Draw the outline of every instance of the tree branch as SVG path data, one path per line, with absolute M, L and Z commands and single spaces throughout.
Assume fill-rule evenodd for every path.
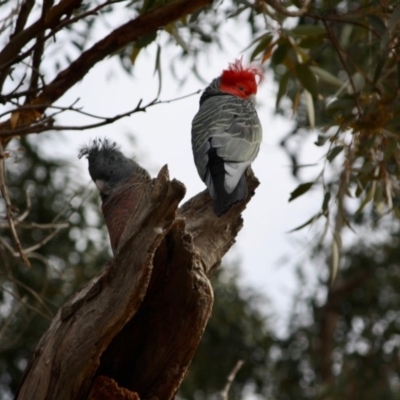
M 34 92 L 38 89 L 39 78 L 43 79 L 40 74 L 40 67 L 44 50 L 45 40 L 45 29 L 37 35 L 36 40 L 36 45 L 33 52 L 32 58 L 31 73 L 31 77 L 29 86 L 28 91 L 32 91 Z M 44 23 L 47 14 L 49 10 L 53 5 L 53 0 L 43 0 L 41 19 Z M 29 96 L 27 96 L 24 102 L 29 103 Z
M 228 400 L 228 393 L 233 382 L 238 372 L 244 363 L 244 361 L 242 360 L 238 360 L 228 377 L 224 388 L 223 389 L 220 394 L 221 398 L 221 400 Z
M 14 32 L 10 35 L 10 39 L 11 39 L 23 30 L 30 14 L 35 3 L 35 0 L 25 0 L 22 4 L 20 8 L 20 12 L 19 12 L 14 30 Z
M 110 117 L 104 117 L 92 114 L 73 107 L 73 105 L 64 107 L 63 106 L 45 105 L 25 105 L 5 112 L 0 115 L 0 117 L 9 114 L 18 113 L 18 116 L 22 111 L 31 110 L 35 110 L 37 106 L 60 110 L 58 112 L 27 125 L 23 125 L 8 131 L 0 132 L 0 137 L 7 137 L 10 135 L 14 135 L 23 136 L 34 132 L 39 133 L 50 130 L 57 131 L 74 131 L 79 130 L 79 131 L 92 129 L 111 124 L 120 119 L 131 116 L 133 114 L 139 112 L 146 112 L 147 108 L 151 107 L 155 105 L 166 104 L 184 99 L 199 93 L 202 90 L 197 90 L 197 91 L 177 98 L 166 100 L 161 100 L 155 99 L 143 106 L 141 105 L 142 99 L 140 100 L 135 108 L 127 112 Z M 65 111 L 72 111 L 97 119 L 102 119 L 102 122 L 78 126 L 71 126 L 53 125 L 54 121 L 54 116 Z
M 82 79 L 91 68 L 97 63 L 109 55 L 123 48 L 128 44 L 133 42 L 141 36 L 159 29 L 165 25 L 212 3 L 212 0 L 178 0 L 144 14 L 118 28 L 84 52 L 67 68 L 59 73 L 53 81 L 46 86 L 43 90 L 30 104 L 35 105 L 36 109 L 21 112 L 16 126 L 12 126 L 11 119 L 0 124 L 0 135 L 4 137 L 13 137 L 13 133 L 4 134 L 4 132 L 12 132 L 13 128 L 17 128 L 22 125 L 28 125 L 32 123 L 37 119 L 38 113 L 43 113 L 47 107 L 63 95 L 69 89 Z M 4 49 L 0 54 L 0 65 L 4 60 L 5 56 L 3 52 L 7 55 L 11 50 Z
M 61 0 L 57 5 L 51 8 L 47 14 L 45 19 L 42 19 L 42 16 L 34 23 L 14 36 L 0 52 L 0 69 L 3 69 L 5 65 L 9 65 L 9 61 L 15 58 L 20 52 L 23 47 L 29 42 L 39 35 L 40 33 L 52 28 L 57 25 L 63 16 L 72 13 L 72 11 L 80 6 L 83 0 Z

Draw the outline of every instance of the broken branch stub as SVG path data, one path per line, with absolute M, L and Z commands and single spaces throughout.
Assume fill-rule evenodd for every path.
M 243 225 L 243 221 L 241 214 L 253 196 L 259 183 L 250 167 L 246 173 L 248 189 L 248 195 L 245 200 L 236 204 L 225 214 L 220 217 L 216 217 L 213 210 L 212 202 L 208 193 L 206 190 L 196 195 L 179 208 L 178 215 L 186 220 L 186 229 L 192 235 L 195 247 L 203 263 L 206 275 L 210 277 L 218 266 L 222 258 L 234 243 L 237 235 Z

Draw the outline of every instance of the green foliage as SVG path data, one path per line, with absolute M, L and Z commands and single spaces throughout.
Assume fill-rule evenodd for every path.
M 308 183 L 303 183 L 298 186 L 290 195 L 289 202 L 300 196 L 310 190 L 314 183 L 315 182 L 306 182 Z
M 0 281 L 1 285 L 0 312 L 0 391 L 6 393 L 6 388 L 12 391 L 16 389 L 30 355 L 42 334 L 47 328 L 53 315 L 71 294 L 97 272 L 110 256 L 108 240 L 99 211 L 97 196 L 89 195 L 80 182 L 74 182 L 70 167 L 64 162 L 46 159 L 40 153 L 38 139 L 34 145 L 31 141 L 21 140 L 22 151 L 12 152 L 6 162 L 8 166 L 8 189 L 13 206 L 21 211 L 27 210 L 27 217 L 17 225 L 17 232 L 24 248 L 39 247 L 30 252 L 32 267 L 28 268 L 18 258 L 12 257 L 4 246 L 0 246 Z M 54 238 L 46 242 L 47 236 L 57 229 L 45 227 L 49 225 L 56 226 L 61 223 L 65 226 L 57 232 Z M 2 240 L 12 244 L 9 230 L 3 229 L 1 233 Z M 27 205 L 27 195 L 31 201 Z M 42 242 L 43 246 L 36 246 Z
M 398 355 L 400 345 L 398 333 L 400 326 L 400 298 L 398 294 L 400 290 L 399 243 L 399 232 L 392 234 L 390 241 L 372 246 L 357 242 L 343 256 L 345 265 L 340 280 L 329 290 L 329 294 L 321 302 L 321 294 L 315 293 L 308 297 L 300 296 L 296 299 L 289 336 L 282 340 L 276 340 L 271 348 L 273 387 L 274 398 L 299 400 L 306 399 L 397 399 L 400 395 L 400 361 Z M 324 365 L 327 361 L 328 373 L 333 372 L 331 377 L 324 379 Z
M 341 204 L 349 197 L 358 197 L 361 211 L 368 202 L 381 209 L 383 204 L 391 211 L 398 215 L 393 199 L 398 197 L 397 181 L 400 177 L 398 165 L 400 158 L 400 148 L 398 144 L 399 76 L 399 46 L 400 26 L 399 22 L 400 8 L 396 0 L 384 3 L 361 1 L 345 5 L 339 1 L 324 1 L 317 3 L 312 3 L 292 28 L 287 28 L 290 18 L 278 9 L 265 11 L 277 21 L 279 27 L 275 31 L 272 51 L 269 43 L 262 49 L 261 44 L 266 32 L 254 43 L 258 59 L 263 62 L 269 61 L 268 67 L 272 69 L 279 84 L 276 105 L 280 112 L 285 97 L 292 102 L 292 112 L 298 112 L 296 133 L 312 125 L 323 133 L 316 145 L 328 147 L 326 159 L 331 164 L 337 157 L 343 170 L 341 174 L 324 163 L 314 183 L 320 182 L 326 194 L 327 186 L 331 187 L 332 199 Z M 339 207 L 337 211 L 347 219 L 345 207 Z M 307 112 L 308 124 L 303 116 L 305 108 Z M 296 161 L 297 155 L 291 153 L 291 159 Z

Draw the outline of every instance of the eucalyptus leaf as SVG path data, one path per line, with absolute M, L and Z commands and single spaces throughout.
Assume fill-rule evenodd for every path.
M 290 35 L 291 34 L 298 36 L 311 36 L 326 35 L 326 30 L 324 26 L 320 25 L 298 25 L 298 26 L 292 29 L 287 31 Z
M 268 33 L 263 33 L 263 34 L 258 36 L 253 40 L 251 42 L 248 46 L 243 49 L 243 53 L 244 52 L 251 48 L 252 46 L 270 36 L 271 36 L 271 33 L 267 32 Z
M 391 16 L 389 22 L 388 26 L 390 31 L 393 31 L 397 24 L 400 19 L 400 3 L 398 3 Z
M 381 74 L 382 70 L 383 67 L 387 59 L 379 55 L 377 57 L 377 62 L 375 70 L 373 79 L 373 83 L 376 84 Z
M 323 214 L 327 214 L 325 213 L 329 210 L 328 209 L 329 202 L 331 198 L 331 193 L 328 191 L 327 191 L 324 196 L 324 197 L 322 205 L 322 210 Z
M 343 82 L 338 78 L 329 72 L 319 67 L 315 66 L 310 66 L 311 71 L 319 78 L 324 82 L 339 88 L 343 85 Z
M 331 162 L 335 159 L 337 155 L 341 153 L 344 147 L 341 145 L 340 145 L 332 148 L 328 154 L 327 159 L 330 163 Z
M 284 95 L 286 94 L 287 88 L 288 83 L 290 75 L 289 71 L 288 71 L 282 75 L 281 79 L 280 79 L 278 92 L 276 100 L 276 109 L 278 109 L 280 104 L 280 102 Z
M 296 66 L 296 70 L 297 76 L 299 80 L 305 89 L 313 96 L 317 96 L 318 93 L 317 82 L 315 75 L 308 65 L 298 63 Z
M 161 92 L 162 84 L 162 77 L 161 58 L 161 46 L 159 45 L 157 45 L 157 50 L 156 57 L 154 74 L 156 74 L 157 72 L 159 83 L 157 95 L 157 99 L 158 98 Z
M 352 95 L 354 94 L 354 90 L 355 88 L 356 92 L 359 92 L 364 88 L 365 84 L 365 79 L 363 75 L 361 73 L 357 72 L 352 76 L 352 85 L 351 82 L 348 83 L 347 90 L 350 95 Z M 353 87 L 354 84 L 354 89 Z
M 141 48 L 139 47 L 134 46 L 130 55 L 130 59 L 133 66 L 134 65 L 137 58 L 141 50 Z
M 310 93 L 306 90 L 305 89 L 304 93 L 306 105 L 307 113 L 309 121 L 310 127 L 313 128 L 315 127 L 315 111 L 314 106 L 313 99 Z
M 330 136 L 326 136 L 318 135 L 317 140 L 313 143 L 317 146 L 323 146 L 327 141 L 328 140 L 330 139 Z
M 253 61 L 257 56 L 259 54 L 266 49 L 271 42 L 272 40 L 272 35 L 268 35 L 261 40 L 260 41 L 253 51 L 250 57 L 250 60 Z
M 319 218 L 323 214 L 319 213 L 312 217 L 304 223 L 289 231 L 289 233 L 291 233 L 302 229 L 307 226 L 311 224 Z
M 248 9 L 248 6 L 246 5 L 242 5 L 244 6 L 239 7 L 233 12 L 227 16 L 228 19 L 236 17 L 242 13 L 244 11 Z
M 365 207 L 374 197 L 376 186 L 376 182 L 372 182 L 372 183 L 364 199 L 361 203 L 357 210 L 356 209 L 356 214 L 360 213 Z
M 339 267 L 340 255 L 339 246 L 335 238 L 334 237 L 332 244 L 332 254 L 331 273 L 331 284 L 335 281 Z
M 275 66 L 281 64 L 286 56 L 289 50 L 289 45 L 287 44 L 281 44 L 283 45 L 278 45 L 277 49 L 274 52 L 271 59 L 271 64 Z
M 353 96 L 348 96 L 340 98 L 339 98 L 330 103 L 327 107 L 328 112 L 340 112 L 344 114 L 351 112 L 351 111 L 355 105 L 355 101 Z
M 150 44 L 155 40 L 157 36 L 157 32 L 151 32 L 151 33 L 144 35 L 138 38 L 135 43 L 135 47 L 142 48 L 146 47 Z
M 376 30 L 379 34 L 383 35 L 386 31 L 387 29 L 385 23 L 382 21 L 383 20 L 374 14 L 368 14 L 367 16 L 371 27 Z
M 290 193 L 290 195 L 289 202 L 293 201 L 293 200 L 307 192 L 314 184 L 316 182 L 306 182 L 308 183 L 303 183 L 298 186 L 295 190 Z

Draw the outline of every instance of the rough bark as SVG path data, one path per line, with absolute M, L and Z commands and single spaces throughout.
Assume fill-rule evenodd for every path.
M 108 263 L 103 271 L 80 290 L 58 311 L 49 328 L 40 341 L 28 366 L 17 396 L 18 400 L 34 399 L 91 399 L 173 399 L 185 374 L 200 340 L 210 315 L 213 301 L 213 292 L 208 278 L 232 244 L 242 225 L 241 213 L 252 196 L 259 182 L 250 171 L 248 178 L 250 196 L 245 201 L 236 205 L 226 214 L 219 218 L 214 215 L 211 198 L 205 191 L 194 197 L 178 210 L 178 205 L 185 192 L 184 186 L 175 180 L 169 181 L 167 168 L 163 167 L 157 178 L 143 187 L 147 201 L 136 204 L 123 232 L 114 258 Z

